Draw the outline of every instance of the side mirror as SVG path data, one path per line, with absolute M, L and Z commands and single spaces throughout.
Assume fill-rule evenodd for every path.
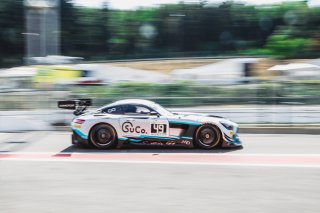
M 152 116 L 158 116 L 159 117 L 160 116 L 158 112 L 154 111 L 151 111 L 149 114 Z

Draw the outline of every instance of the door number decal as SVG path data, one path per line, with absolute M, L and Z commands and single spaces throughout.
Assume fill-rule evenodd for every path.
M 151 133 L 160 134 L 165 134 L 167 131 L 167 125 L 165 124 L 151 124 Z

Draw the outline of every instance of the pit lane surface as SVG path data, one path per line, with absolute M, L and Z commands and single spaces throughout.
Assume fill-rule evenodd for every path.
M 127 147 L 123 149 L 102 151 L 76 148 L 70 145 L 70 133 L 64 132 L 26 132 L 24 133 L 0 133 L 0 212 L 107 212 L 111 211 L 120 212 L 216 212 L 318 212 L 320 205 L 318 201 L 320 192 L 319 180 L 320 174 L 320 135 L 241 135 L 245 148 L 241 150 L 234 150 L 222 149 L 210 151 L 195 149 L 153 148 Z

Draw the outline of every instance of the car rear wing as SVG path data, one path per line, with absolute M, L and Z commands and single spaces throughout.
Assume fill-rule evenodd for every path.
M 87 108 L 87 107 L 92 105 L 92 100 L 90 99 L 78 99 L 74 100 L 70 100 L 58 101 L 58 108 L 74 110 L 74 115 L 78 116 L 79 115 L 83 114 Z

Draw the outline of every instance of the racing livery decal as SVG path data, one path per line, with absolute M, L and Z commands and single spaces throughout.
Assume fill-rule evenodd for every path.
M 122 131 L 125 133 L 136 133 L 147 134 L 146 130 L 142 128 L 139 126 L 135 126 L 129 121 L 127 121 L 123 123 L 122 126 Z

